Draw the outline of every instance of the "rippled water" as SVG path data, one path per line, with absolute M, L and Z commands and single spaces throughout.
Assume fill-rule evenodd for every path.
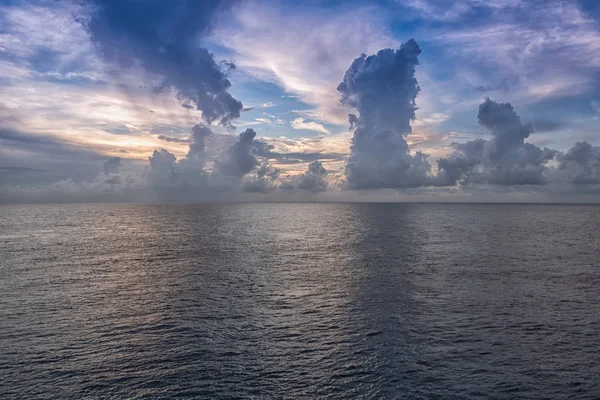
M 237 204 L 180 206 L 104 205 L 0 206 L 0 398 L 54 398 L 337 398 L 600 399 L 600 206 L 389 204 Z

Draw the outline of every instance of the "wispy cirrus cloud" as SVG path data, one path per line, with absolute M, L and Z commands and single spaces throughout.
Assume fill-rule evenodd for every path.
M 406 6 L 408 13 L 402 17 L 411 21 L 417 20 L 413 33 L 424 49 L 421 63 L 416 72 L 421 90 L 416 101 L 419 108 L 414 125 L 416 132 L 425 132 L 437 135 L 450 131 L 465 133 L 472 139 L 484 134 L 468 113 L 487 96 L 511 102 L 524 111 L 532 121 L 548 120 L 548 113 L 552 113 L 554 123 L 560 125 L 549 133 L 536 133 L 531 140 L 540 144 L 551 144 L 563 150 L 569 146 L 573 137 L 580 140 L 590 140 L 590 133 L 598 130 L 590 107 L 575 107 L 573 100 L 579 98 L 583 104 L 589 103 L 600 88 L 600 24 L 598 18 L 590 13 L 577 1 L 541 0 L 510 0 L 493 2 L 474 0 L 447 1 L 429 0 L 408 1 L 400 0 L 396 4 Z M 435 114 L 446 114 L 446 119 L 436 118 Z
M 600 101 L 594 100 L 591 103 L 591 105 L 594 111 L 594 115 L 592 118 L 595 120 L 600 120 Z
M 117 73 L 97 56 L 97 50 L 82 25 L 74 18 L 74 14 L 84 14 L 86 10 L 74 2 L 20 2 L 0 8 L 0 21 L 5 30 L 0 36 L 0 127 L 26 132 L 99 154 L 113 155 L 126 154 L 128 158 L 146 159 L 153 149 L 165 146 L 178 154 L 183 150 L 175 143 L 163 143 L 154 135 L 187 133 L 200 117 L 198 112 L 182 108 L 172 93 L 154 93 L 152 88 L 141 86 L 146 78 L 134 68 L 130 71 Z
M 344 11 L 322 10 L 317 13 L 309 8 L 292 8 L 290 4 L 281 2 L 274 8 L 272 2 L 258 1 L 247 1 L 234 10 L 235 24 L 217 27 L 213 38 L 232 51 L 234 60 L 240 69 L 260 79 L 277 83 L 292 95 L 297 95 L 301 101 L 313 107 L 306 112 L 311 119 L 346 126 L 347 110 L 339 104 L 339 96 L 335 89 L 348 64 L 361 52 L 373 52 L 385 47 L 395 46 L 398 42 L 385 30 L 385 25 L 371 7 L 363 6 Z
M 299 130 L 309 130 L 314 131 L 325 134 L 329 134 L 330 133 L 322 124 L 312 121 L 307 122 L 302 118 L 299 117 L 291 121 L 291 128 Z
M 502 91 L 507 89 L 506 82 L 511 82 L 510 91 L 512 96 L 518 96 L 528 101 L 536 101 L 548 97 L 573 95 L 597 90 L 599 77 L 597 72 L 600 67 L 600 24 L 581 10 L 577 2 L 551 1 L 540 2 L 511 1 L 503 3 L 504 9 L 494 14 L 485 22 L 478 21 L 434 35 L 432 39 L 447 47 L 451 58 L 463 60 L 464 68 L 459 73 L 476 87 L 486 87 L 492 90 Z M 502 4 L 485 3 L 489 7 L 493 4 L 499 9 Z M 489 78 L 495 77 L 496 83 Z
M 416 15 L 422 18 L 432 20 L 446 22 L 455 22 L 468 14 L 473 14 L 477 8 L 485 7 L 494 10 L 499 10 L 507 8 L 515 7 L 523 3 L 523 0 L 497 0 L 493 1 L 479 0 L 397 0 L 398 3 L 415 11 Z
M 233 19 L 218 20 L 214 38 L 189 36 L 185 53 L 208 44 L 238 65 L 232 76 L 232 95 L 250 105 L 227 117 L 241 130 L 250 125 L 257 130 L 251 146 L 267 143 L 270 150 L 260 157 L 246 146 L 243 153 L 257 156 L 256 172 L 243 170 L 248 176 L 257 173 L 256 188 L 274 189 L 276 177 L 311 176 L 309 164 L 320 160 L 330 182 L 342 173 L 349 157 L 351 133 L 347 131 L 349 110 L 342 106 L 336 88 L 349 64 L 363 52 L 371 55 L 384 48 L 396 48 L 414 35 L 424 50 L 415 74 L 419 87 L 411 133 L 406 139 L 407 150 L 427 153 L 435 171 L 433 159 L 448 158 L 452 142 L 481 143 L 491 132 L 478 124 L 473 111 L 485 95 L 516 106 L 525 121 L 532 121 L 535 129 L 525 146 L 515 147 L 524 158 L 534 146 L 548 146 L 571 155 L 560 158 L 560 182 L 597 182 L 599 107 L 597 96 L 600 80 L 600 47 L 598 19 L 575 1 L 543 0 L 403 0 L 384 2 L 353 1 L 351 8 L 346 2 L 302 2 L 294 4 L 275 0 L 249 0 L 236 4 Z M 103 57 L 83 26 L 72 15 L 88 17 L 87 2 L 40 0 L 10 2 L 0 8 L 0 121 L 0 167 L 24 167 L 53 170 L 52 176 L 92 177 L 108 159 L 123 158 L 123 170 L 148 167 L 148 157 L 156 150 L 173 162 L 184 159 L 193 137 L 189 131 L 202 117 L 202 111 L 183 108 L 177 98 L 197 69 L 186 70 L 183 81 L 164 86 L 166 76 L 177 77 L 180 65 L 168 63 L 172 70 L 145 68 L 137 61 L 125 66 Z M 215 132 L 202 138 L 202 170 L 209 174 L 216 158 L 232 153 L 237 136 L 211 125 Z M 12 178 L 34 172 L 8 168 Z M 148 50 L 161 59 L 160 46 L 150 43 Z M 258 177 L 259 169 L 274 176 L 267 182 Z M 127 22 L 119 28 L 131 29 Z

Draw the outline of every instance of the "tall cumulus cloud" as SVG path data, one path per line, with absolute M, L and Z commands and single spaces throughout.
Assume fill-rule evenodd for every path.
M 412 38 L 397 50 L 387 49 L 380 50 L 376 55 L 367 56 L 363 54 L 354 60 L 337 89 L 341 95 L 341 103 L 358 110 L 359 115 L 349 114 L 350 127 L 355 129 L 351 147 L 351 153 L 345 169 L 347 187 L 351 189 L 393 188 L 417 187 L 426 183 L 431 167 L 425 154 L 419 152 L 411 154 L 405 137 L 412 132 L 410 123 L 415 117 L 416 104 L 415 100 L 420 89 L 415 74 L 415 67 L 419 64 L 418 57 L 422 51 Z

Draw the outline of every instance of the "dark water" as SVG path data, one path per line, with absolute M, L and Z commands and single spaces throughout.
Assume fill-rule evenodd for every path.
M 176 206 L 100 205 L 0 206 L 0 399 L 72 398 L 195 398 L 218 399 L 317 398 L 596 399 L 600 398 L 600 206 L 481 205 L 287 204 Z

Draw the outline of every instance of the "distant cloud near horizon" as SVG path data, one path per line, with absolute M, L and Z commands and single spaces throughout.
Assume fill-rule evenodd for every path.
M 546 164 L 556 156 L 557 152 L 545 148 L 541 149 L 525 141 L 533 131 L 533 124 L 523 124 L 511 105 L 507 103 L 497 103 L 487 98 L 479 107 L 478 119 L 480 124 L 488 129 L 494 138 L 488 140 L 478 139 L 474 141 L 452 144 L 455 150 L 449 157 L 438 160 L 439 171 L 437 184 L 444 185 L 453 185 L 460 180 L 463 184 L 476 183 L 488 183 L 498 185 L 542 185 L 548 182 L 544 174 L 547 168 Z
M 600 24 L 596 16 L 577 2 L 504 0 L 500 2 L 409 0 L 377 4 L 359 0 L 351 7 L 343 3 L 238 2 L 233 0 L 181 1 L 174 4 L 157 0 L 139 1 L 30 2 L 18 0 L 0 8 L 0 169 L 0 194 L 7 199 L 53 197 L 133 199 L 148 193 L 175 198 L 243 197 L 250 193 L 267 196 L 350 196 L 354 193 L 422 193 L 424 197 L 486 192 L 491 194 L 528 193 L 558 197 L 583 195 L 600 200 L 600 102 L 598 98 L 600 58 Z

